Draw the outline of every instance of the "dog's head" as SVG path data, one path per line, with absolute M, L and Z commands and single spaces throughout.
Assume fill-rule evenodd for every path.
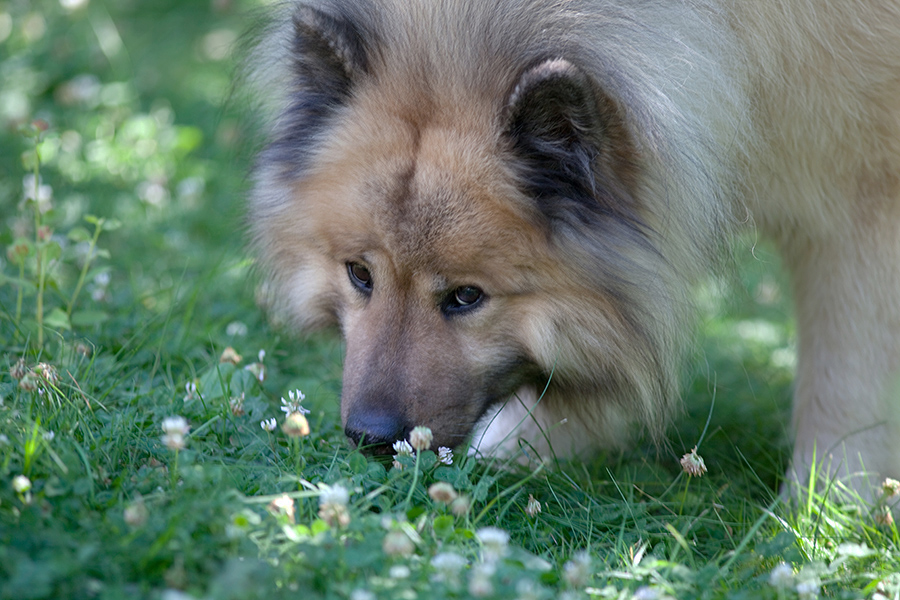
M 639 195 L 640 162 L 620 105 L 580 67 L 541 48 L 519 44 L 524 38 L 542 39 L 541 24 L 523 28 L 518 17 L 502 13 L 458 18 L 424 4 L 386 19 L 370 3 L 331 1 L 325 10 L 301 6 L 280 41 L 293 48 L 286 66 L 291 91 L 257 167 L 253 225 L 257 244 L 272 273 L 279 299 L 301 328 L 338 322 L 346 342 L 341 413 L 348 437 L 383 452 L 415 426 L 429 426 L 434 433 L 434 446 L 458 446 L 490 406 L 507 398 L 523 385 L 543 385 L 552 372 L 555 384 L 584 397 L 603 387 L 611 401 L 623 403 L 670 393 L 674 385 L 665 351 L 672 310 L 664 307 L 649 321 L 646 298 L 659 299 L 671 273 L 661 266 L 646 217 L 651 214 Z M 500 18 L 513 31 L 483 29 Z

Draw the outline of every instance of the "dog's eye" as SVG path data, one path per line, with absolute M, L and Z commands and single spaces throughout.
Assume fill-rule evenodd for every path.
M 354 286 L 361 290 L 362 292 L 367 293 L 371 292 L 372 288 L 372 277 L 368 268 L 361 264 L 353 262 L 348 262 L 347 266 L 349 277 Z
M 465 286 L 456 289 L 454 292 L 454 302 L 461 307 L 470 306 L 480 301 L 484 293 L 479 288 L 471 286 Z
M 446 298 L 442 306 L 443 312 L 448 316 L 473 309 L 480 304 L 486 296 L 480 288 L 472 286 L 462 286 L 452 291 Z

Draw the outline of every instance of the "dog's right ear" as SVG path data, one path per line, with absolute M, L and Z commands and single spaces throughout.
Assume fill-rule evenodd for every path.
M 301 6 L 294 15 L 293 58 L 295 75 L 303 92 L 321 94 L 325 105 L 340 105 L 348 100 L 354 82 L 368 71 L 368 62 L 364 40 L 359 31 L 352 23 L 307 6 Z
M 637 202 L 629 187 L 634 182 L 636 153 L 625 124 L 623 113 L 613 99 L 581 69 L 566 59 L 558 58 L 542 61 L 523 72 L 510 95 L 506 106 L 506 134 L 517 157 L 525 190 L 534 199 L 539 210 L 554 223 L 567 223 L 601 232 L 600 223 L 613 218 L 633 229 L 641 229 Z

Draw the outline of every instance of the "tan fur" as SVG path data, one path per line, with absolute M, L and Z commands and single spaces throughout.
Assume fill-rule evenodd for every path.
M 387 413 L 409 425 L 429 425 L 438 445 L 459 445 L 479 422 L 472 441 L 483 450 L 517 447 L 520 436 L 542 453 L 575 454 L 626 443 L 636 422 L 659 434 L 677 403 L 680 356 L 690 319 L 690 291 L 738 225 L 747 223 L 778 242 L 791 272 L 797 301 L 800 354 L 796 389 L 794 475 L 802 482 L 815 456 L 865 494 L 868 479 L 900 474 L 897 379 L 900 374 L 900 5 L 889 0 L 676 1 L 398 0 L 319 0 L 304 5 L 272 30 L 259 51 L 262 86 L 288 91 L 273 110 L 272 143 L 261 155 L 254 198 L 254 236 L 281 303 L 301 328 L 339 322 L 347 344 L 342 412 L 346 423 Z M 532 174 L 524 168 L 535 140 L 590 150 L 592 200 L 564 208 L 528 192 Z M 441 304 L 460 286 L 476 286 L 488 294 L 477 310 L 448 314 Z M 370 295 L 362 294 L 348 280 L 347 263 L 364 263 L 375 282 Z M 585 93 L 593 99 L 586 116 L 576 112 Z M 557 96 L 573 113 L 553 113 Z M 304 45 L 291 56 L 285 53 L 298 38 Z

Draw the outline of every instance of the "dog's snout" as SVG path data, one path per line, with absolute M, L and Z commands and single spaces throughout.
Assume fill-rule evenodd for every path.
M 411 428 L 405 418 L 398 414 L 383 410 L 372 409 L 358 411 L 348 417 L 345 427 L 345 435 L 361 448 L 373 454 L 393 454 L 392 446 L 394 442 L 406 439 Z

